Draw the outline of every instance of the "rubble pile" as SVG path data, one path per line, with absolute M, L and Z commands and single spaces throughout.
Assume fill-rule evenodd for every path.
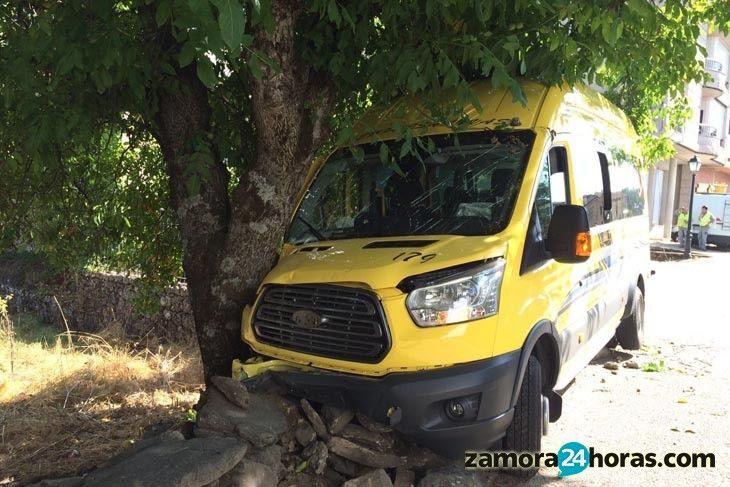
M 178 432 L 167 432 L 153 439 L 144 440 L 84 477 L 43 481 L 35 486 L 90 487 L 105 486 L 256 487 L 331 487 L 395 487 L 477 486 L 482 485 L 475 476 L 429 450 L 417 446 L 388 427 L 353 411 L 312 404 L 308 401 L 274 393 L 250 393 L 242 383 L 228 377 L 215 377 L 198 412 L 192 438 L 186 439 Z

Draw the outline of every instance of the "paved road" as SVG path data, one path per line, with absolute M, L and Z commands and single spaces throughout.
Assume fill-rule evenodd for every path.
M 647 337 L 645 350 L 629 353 L 618 350 L 606 350 L 578 376 L 575 383 L 564 395 L 563 415 L 557 423 L 551 424 L 548 436 L 543 438 L 543 452 L 557 452 L 564 443 L 577 441 L 602 453 L 656 453 L 660 462 L 667 453 L 710 452 L 716 455 L 716 468 L 589 468 L 577 475 L 560 478 L 557 468 L 542 468 L 537 476 L 526 484 L 520 484 L 505 475 L 484 472 L 479 476 L 484 486 L 518 485 L 539 486 L 555 485 L 580 486 L 730 486 L 730 296 L 730 252 L 712 251 L 690 261 L 652 262 L 656 273 L 647 287 Z M 602 364 L 610 360 L 622 364 L 616 372 L 606 369 Z M 653 363 L 661 370 L 652 373 L 641 369 Z M 623 363 L 635 360 L 640 369 L 625 368 Z
M 730 252 L 709 252 L 707 257 L 684 261 L 654 262 L 655 275 L 647 290 L 648 350 L 633 354 L 633 359 L 641 366 L 652 362 L 658 365 L 663 361 L 664 370 L 657 372 L 621 368 L 614 374 L 601 365 L 607 358 L 597 360 L 580 374 L 575 384 L 565 393 L 563 416 L 559 422 L 551 425 L 550 433 L 544 440 L 544 451 L 557 451 L 565 442 L 578 441 L 600 452 L 655 452 L 661 455 L 672 452 L 713 452 L 716 456 L 716 467 L 703 469 L 681 468 L 593 468 L 571 477 L 559 478 L 557 470 L 545 468 L 527 485 L 544 485 L 556 483 L 574 486 L 603 486 L 730 485 L 730 338 Z

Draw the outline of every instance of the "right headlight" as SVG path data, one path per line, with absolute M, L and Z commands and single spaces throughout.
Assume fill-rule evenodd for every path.
M 482 319 L 496 314 L 498 310 L 500 289 L 504 270 L 504 258 L 499 258 L 490 262 L 480 269 L 470 274 L 452 278 L 445 281 L 414 289 L 407 297 L 406 305 L 417 326 L 426 327 L 445 325 Z

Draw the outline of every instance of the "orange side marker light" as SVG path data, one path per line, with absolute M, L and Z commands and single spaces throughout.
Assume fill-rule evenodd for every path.
M 590 232 L 580 232 L 576 234 L 575 249 L 575 255 L 581 257 L 590 257 L 592 249 L 591 237 Z

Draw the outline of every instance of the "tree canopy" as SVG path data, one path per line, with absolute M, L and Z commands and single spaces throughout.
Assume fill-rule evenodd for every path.
M 418 96 L 444 124 L 460 119 L 456 102 L 445 113 L 437 102 L 443 89 L 452 89 L 458 101 L 473 101 L 469 81 L 488 77 L 495 86 L 507 86 L 516 100 L 525 102 L 517 80 L 523 76 L 551 83 L 593 82 L 607 86 L 609 96 L 628 112 L 644 138 L 648 159 L 664 158 L 670 149 L 666 141 L 652 136 L 654 117 L 662 110 L 681 115 L 684 84 L 703 77 L 697 42 L 703 22 L 727 30 L 730 25 L 730 11 L 725 0 L 542 0 L 538 1 L 450 0 L 16 0 L 0 2 L 0 91 L 3 107 L 0 123 L 0 235 L 5 245 L 30 242 L 62 263 L 77 265 L 96 263 L 139 271 L 161 284 L 185 268 L 207 373 L 224 370 L 236 347 L 239 312 L 275 259 L 275 249 L 310 161 L 323 145 L 352 143 L 354 121 L 371 106 L 386 106 L 401 95 Z M 407 152 L 414 136 L 407 127 L 395 127 Z

